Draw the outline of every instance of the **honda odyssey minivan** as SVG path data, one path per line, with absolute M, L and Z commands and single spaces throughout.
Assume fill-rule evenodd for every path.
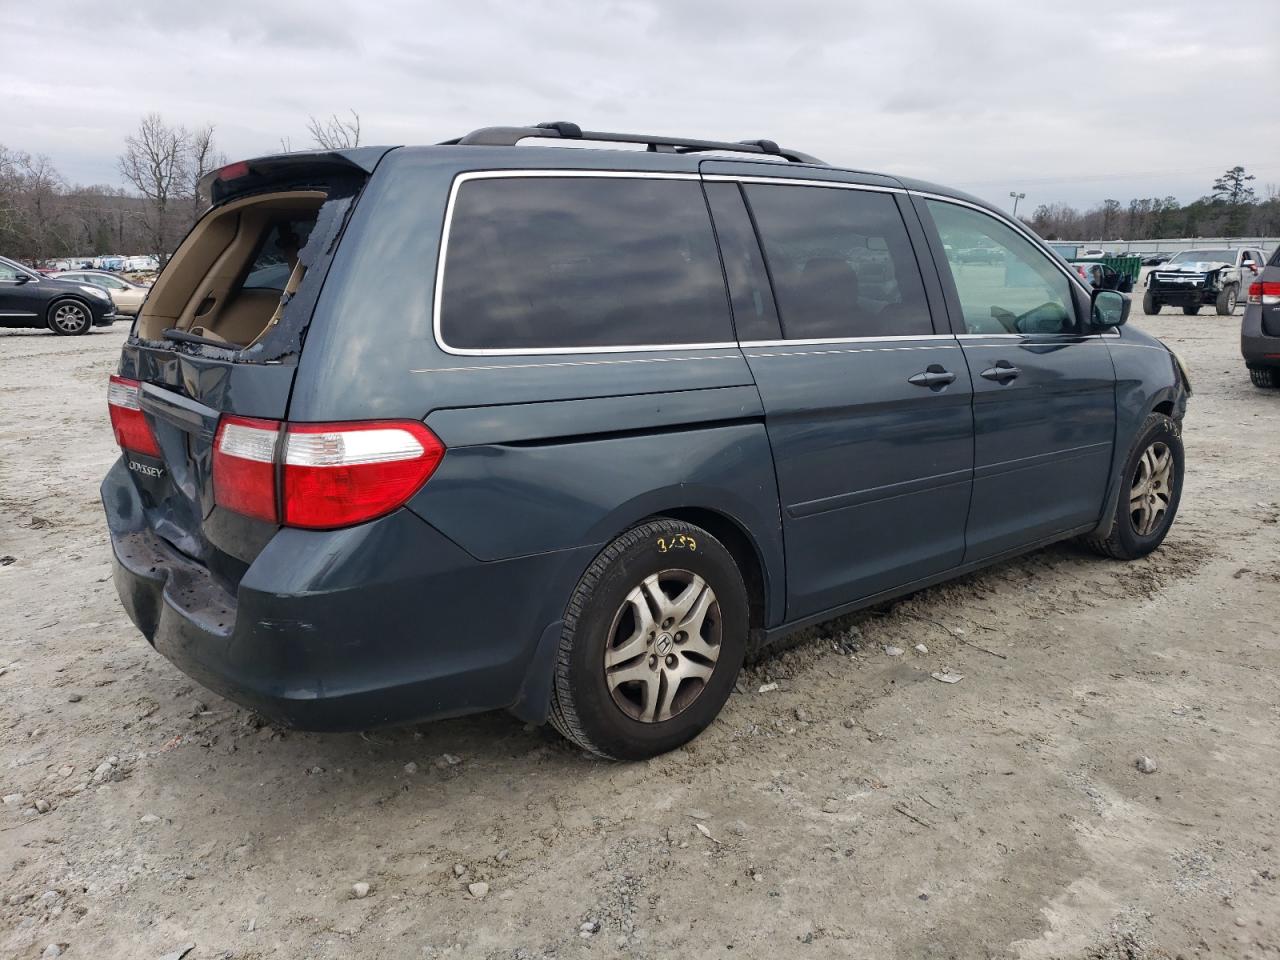
M 1089 287 L 1021 223 L 975 198 L 920 181 L 837 168 L 765 140 L 735 143 L 590 132 L 559 124 L 481 130 L 441 145 L 289 154 L 233 163 L 208 178 L 212 206 L 166 264 L 135 322 L 107 396 L 121 455 L 102 484 L 119 594 L 129 616 L 158 651 L 203 685 L 280 721 L 309 729 L 347 729 L 499 709 L 554 726 L 583 749 L 626 760 L 674 749 L 710 725 L 730 694 L 746 654 L 803 627 L 1073 536 L 1115 559 L 1136 559 L 1161 545 L 1178 509 L 1184 466 L 1181 425 L 1191 387 L 1178 359 L 1158 341 L 1126 325 L 1128 298 Z

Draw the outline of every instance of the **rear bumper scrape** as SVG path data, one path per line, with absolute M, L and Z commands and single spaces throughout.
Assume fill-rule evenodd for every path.
M 529 675 L 543 631 L 561 616 L 566 593 L 594 547 L 490 563 L 478 562 L 407 509 L 350 529 L 334 531 L 279 530 L 236 586 L 221 584 L 204 566 L 178 552 L 141 523 L 142 509 L 122 462 L 117 462 L 101 486 L 111 532 L 114 580 L 126 612 L 154 647 L 186 674 L 217 693 L 289 726 L 317 730 L 352 730 L 518 706 L 521 715 L 533 714 Z

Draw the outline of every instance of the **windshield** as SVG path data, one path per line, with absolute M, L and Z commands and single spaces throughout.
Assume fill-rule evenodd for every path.
M 1192 250 L 1179 252 L 1170 259 L 1168 263 L 1221 262 L 1235 262 L 1235 252 L 1228 249 L 1205 249 L 1203 250 Z

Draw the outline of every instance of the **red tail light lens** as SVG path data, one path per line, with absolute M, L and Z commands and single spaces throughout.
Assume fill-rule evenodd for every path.
M 1250 285 L 1248 293 L 1248 302 L 1269 305 L 1280 305 L 1280 281 L 1255 281 Z
M 444 446 L 422 423 L 411 421 L 326 424 L 289 424 L 283 460 L 283 522 L 289 526 L 323 529 L 346 526 L 382 516 L 406 502 L 434 472 L 445 452 Z
M 248 163 L 244 161 L 240 161 L 225 165 L 218 170 L 216 175 L 218 180 L 225 181 L 242 178 L 249 175 L 250 171 Z
M 140 408 L 139 399 L 140 382 L 112 375 L 109 382 L 108 401 L 109 412 L 114 434 L 119 446 L 124 450 L 159 458 L 160 452 L 155 437 Z
M 214 496 L 219 506 L 263 520 L 300 528 L 331 529 L 352 525 L 382 516 L 405 503 L 433 473 L 445 453 L 444 445 L 422 423 L 414 421 L 377 421 L 321 424 L 285 424 L 282 441 L 279 422 L 224 416 L 216 436 L 213 466 Z M 277 466 L 280 474 L 280 504 L 277 510 L 276 489 Z
M 247 516 L 277 523 L 275 476 L 276 453 L 280 424 L 275 421 L 228 416 L 221 419 L 215 440 L 213 460 L 214 501 L 221 506 Z

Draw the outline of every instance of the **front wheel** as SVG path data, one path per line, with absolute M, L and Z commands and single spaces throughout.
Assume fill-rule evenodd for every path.
M 1085 542 L 1099 553 L 1114 559 L 1131 560 L 1144 556 L 1157 548 L 1163 541 L 1174 519 L 1179 505 L 1184 471 L 1184 450 L 1177 423 L 1163 414 L 1153 413 L 1147 419 L 1135 442 L 1124 469 L 1124 484 L 1108 529 L 1102 534 L 1087 537 Z
M 92 320 L 89 310 L 82 304 L 73 300 L 60 300 L 51 305 L 48 315 L 48 326 L 57 335 L 77 335 L 84 334 L 90 327 Z
M 1236 285 L 1229 285 L 1218 294 L 1215 305 L 1216 311 L 1219 315 L 1230 315 L 1234 313 L 1238 300 L 1238 295 Z
M 1143 312 L 1147 315 L 1155 315 L 1159 313 L 1162 305 L 1155 297 L 1153 292 L 1148 288 L 1143 297 Z
M 611 543 L 583 574 L 568 605 L 555 671 L 550 718 L 557 731 L 582 748 L 610 759 L 639 760 L 669 751 L 691 740 L 711 724 L 730 695 L 744 659 L 749 624 L 747 591 L 734 558 L 720 542 L 699 527 L 674 520 L 655 520 L 638 525 Z

